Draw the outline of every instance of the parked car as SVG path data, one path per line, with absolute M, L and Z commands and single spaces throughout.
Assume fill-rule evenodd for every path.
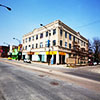
M 91 66 L 93 65 L 93 62 L 88 62 L 88 65 Z
M 25 63 L 31 63 L 30 59 L 26 58 L 24 60 Z
M 97 65 L 97 62 L 93 62 L 93 65 Z
M 12 60 L 12 58 L 10 57 L 8 57 L 8 60 Z

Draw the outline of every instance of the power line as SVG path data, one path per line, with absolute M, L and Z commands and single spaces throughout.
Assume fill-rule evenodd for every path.
M 77 28 L 81 28 L 92 25 L 98 23 L 100 23 L 100 20 L 95 20 L 97 21 L 94 21 L 90 23 L 83 25 L 76 27 Z

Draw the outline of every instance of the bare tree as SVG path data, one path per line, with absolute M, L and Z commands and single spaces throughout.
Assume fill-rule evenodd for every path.
M 97 62 L 97 65 L 100 61 L 100 55 L 99 57 L 100 53 L 100 39 L 98 38 L 94 38 L 93 41 L 92 48 L 93 46 L 94 56 L 94 61 Z
M 88 50 L 89 54 L 93 53 L 92 43 L 89 39 L 88 42 L 89 40 L 88 45 Z

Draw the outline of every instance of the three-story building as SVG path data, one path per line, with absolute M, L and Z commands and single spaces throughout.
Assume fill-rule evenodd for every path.
M 25 58 L 29 58 L 33 61 L 50 62 L 50 60 L 52 64 L 62 64 L 66 63 L 71 64 L 87 64 L 88 60 L 88 40 L 81 35 L 80 34 L 80 33 L 75 31 L 68 26 L 64 24 L 64 23 L 59 20 L 57 20 L 53 22 L 42 27 L 35 29 L 31 32 L 23 36 L 23 51 L 22 56 L 23 54 L 23 59 Z

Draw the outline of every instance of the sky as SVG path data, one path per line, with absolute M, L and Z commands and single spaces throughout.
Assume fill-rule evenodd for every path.
M 18 45 L 19 43 L 18 41 L 13 39 L 14 38 L 16 38 L 22 41 L 22 36 L 27 33 L 32 31 L 33 29 L 38 28 L 39 28 L 41 23 L 44 25 L 48 24 L 54 21 L 59 19 L 60 20 L 67 25 L 77 32 L 78 32 L 86 38 L 90 40 L 91 40 L 95 37 L 96 37 L 100 38 L 100 0 L 0 0 L 0 4 L 6 5 L 12 9 L 13 10 L 9 11 L 5 8 L 0 6 L 0 45 L 7 45 L 3 43 L 5 42 L 11 45 Z

